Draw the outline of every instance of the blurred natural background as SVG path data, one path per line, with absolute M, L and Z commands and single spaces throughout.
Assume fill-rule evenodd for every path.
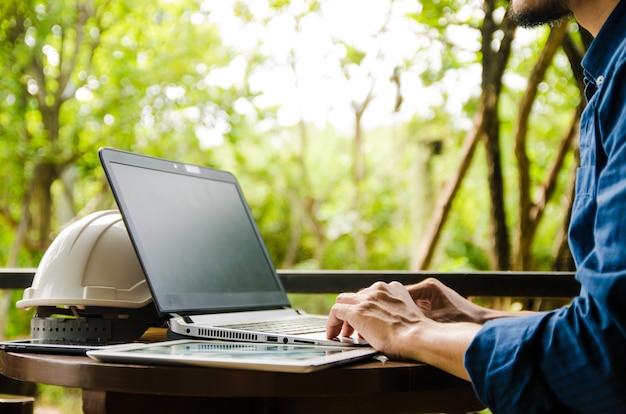
M 532 30 L 516 28 L 507 17 L 507 1 L 497 0 L 228 0 L 2 0 L 0 12 L 0 267 L 36 267 L 43 252 L 64 224 L 96 210 L 115 207 L 97 157 L 97 148 L 107 146 L 228 170 L 238 176 L 272 258 L 278 269 L 513 270 L 571 270 L 566 237 L 577 158 L 577 123 L 582 106 L 580 61 L 590 38 L 572 21 Z M 27 334 L 30 314 L 13 307 L 22 292 L 3 292 L 1 333 L 10 338 Z

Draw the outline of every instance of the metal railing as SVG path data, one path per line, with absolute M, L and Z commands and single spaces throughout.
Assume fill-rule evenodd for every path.
M 335 293 L 359 290 L 377 281 L 398 281 L 405 284 L 413 284 L 430 277 L 436 278 L 465 296 L 497 296 L 571 298 L 578 294 L 580 287 L 572 272 L 446 272 L 378 271 L 337 271 L 331 270 L 309 271 L 279 270 L 278 273 L 287 293 Z M 1 268 L 0 273 L 0 289 L 24 289 L 31 285 L 36 269 L 32 268 Z

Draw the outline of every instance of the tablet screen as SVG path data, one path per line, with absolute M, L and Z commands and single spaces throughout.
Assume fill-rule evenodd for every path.
M 141 345 L 117 346 L 88 352 L 89 356 L 100 361 L 163 364 L 187 364 L 231 368 L 294 372 L 308 372 L 326 367 L 372 356 L 377 353 L 371 348 L 365 347 L 355 348 L 307 345 L 292 345 L 239 342 L 194 340 L 180 340 Z

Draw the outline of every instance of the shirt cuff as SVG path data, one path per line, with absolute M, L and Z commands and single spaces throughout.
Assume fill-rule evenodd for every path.
M 537 375 L 536 358 L 543 354 L 536 344 L 537 332 L 541 327 L 548 313 L 537 313 L 532 315 L 500 318 L 485 323 L 470 345 L 465 355 L 465 367 L 471 378 L 477 397 L 494 412 L 509 413 L 547 412 L 554 405 L 553 398 L 546 394 L 548 387 L 543 383 L 544 379 Z

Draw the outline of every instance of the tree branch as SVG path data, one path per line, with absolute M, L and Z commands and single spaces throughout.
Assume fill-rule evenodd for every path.
M 447 182 L 438 198 L 434 212 L 431 218 L 422 243 L 417 253 L 414 257 L 411 267 L 412 271 L 422 270 L 426 269 L 430 264 L 436 246 L 440 237 L 442 229 L 451 209 L 452 203 L 471 164 L 475 150 L 477 144 L 484 134 L 484 107 L 481 107 L 474 118 L 472 129 L 466 134 L 462 149 L 460 163 L 453 177 Z

